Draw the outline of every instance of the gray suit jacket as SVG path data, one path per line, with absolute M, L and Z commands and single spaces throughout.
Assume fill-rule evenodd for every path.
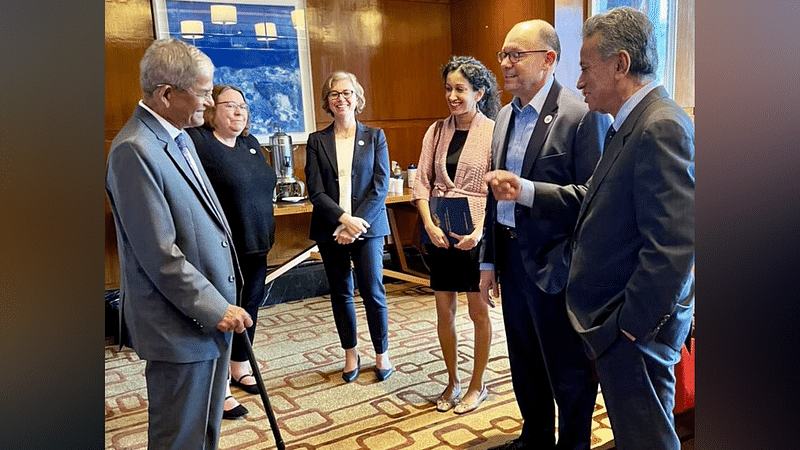
M 132 117 L 113 140 L 107 162 L 106 189 L 115 221 L 120 262 L 120 295 L 121 313 L 130 335 L 132 346 L 142 359 L 180 363 L 217 359 L 228 348 L 232 334 L 219 332 L 216 327 L 230 304 L 236 304 L 241 278 L 227 222 L 212 187 L 199 161 L 191 139 L 186 140 L 221 218 L 216 215 L 176 143 L 155 117 L 138 105 Z
M 574 235 L 567 295 L 568 314 L 573 325 L 583 339 L 590 358 L 596 359 L 619 335 L 622 328 L 641 342 L 657 339 L 679 351 L 690 329 L 694 302 L 694 277 L 691 272 L 694 262 L 694 124 L 680 107 L 668 98 L 663 86 L 650 92 L 632 111 L 609 144 L 589 183 L 589 189 L 581 206 Z
M 602 153 L 603 137 L 610 123 L 608 116 L 589 111 L 584 101 L 576 94 L 554 81 L 544 103 L 528 145 L 520 175 L 524 179 L 533 180 L 537 192 L 541 184 L 557 186 L 571 184 L 583 185 L 591 175 Z M 551 294 L 561 292 L 566 285 L 568 273 L 568 262 L 564 255 L 564 245 L 575 223 L 575 214 L 569 219 L 556 212 L 562 206 L 549 204 L 549 198 L 540 202 L 537 198 L 530 209 L 517 203 L 515 207 L 515 223 L 526 271 L 542 291 Z M 497 117 L 492 140 L 492 169 L 504 169 L 509 136 L 509 126 L 513 119 L 513 107 L 509 104 L 502 108 Z M 495 228 L 497 223 L 496 202 L 490 189 L 488 196 L 482 255 L 482 262 L 494 262 L 497 273 L 504 270 L 495 263 L 504 259 L 495 256 Z M 576 195 L 565 195 L 553 201 L 572 202 L 576 211 L 581 199 Z

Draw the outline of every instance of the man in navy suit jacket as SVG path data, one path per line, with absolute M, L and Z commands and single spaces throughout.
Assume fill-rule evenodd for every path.
M 236 305 L 241 285 L 241 277 L 227 220 L 190 139 L 182 128 L 202 125 L 204 109 L 211 105 L 213 65 L 210 59 L 195 47 L 174 39 L 156 41 L 147 49 L 140 65 L 143 97 L 130 119 L 112 142 L 106 173 L 106 188 L 116 228 L 120 267 L 121 314 L 129 331 L 133 348 L 147 364 L 145 370 L 148 401 L 148 448 L 169 449 L 217 449 L 233 330 L 240 332 L 253 323 L 246 311 Z
M 690 330 L 694 304 L 694 123 L 667 95 L 666 91 L 654 81 L 657 59 L 653 27 L 645 15 L 630 8 L 619 8 L 592 17 L 584 24 L 578 84 L 590 109 L 614 115 L 614 121 L 607 137 L 604 152 L 586 190 L 575 186 L 536 185 L 535 200 L 564 205 L 559 212 L 563 217 L 578 217 L 570 250 L 571 263 L 566 294 L 569 319 L 582 338 L 587 353 L 594 362 L 618 449 L 680 449 L 680 443 L 674 427 L 673 413 L 675 389 L 674 366 L 680 358 L 680 349 Z M 487 178 L 498 198 L 515 198 L 520 182 L 506 176 Z M 562 199 L 578 199 L 578 203 Z
M 572 328 L 567 317 L 564 295 L 568 271 L 563 249 L 575 216 L 566 226 L 559 215 L 550 213 L 548 205 L 528 202 L 524 197 L 517 202 L 498 201 L 489 193 L 481 258 L 481 294 L 489 301 L 489 290 L 502 287 L 502 306 L 514 392 L 524 422 L 520 437 L 497 448 L 504 449 L 554 449 L 589 450 L 591 442 L 591 420 L 597 394 L 597 383 L 592 377 L 590 362 L 583 351 L 580 338 Z M 602 137 L 610 121 L 607 116 L 591 112 L 576 93 L 562 87 L 553 76 L 560 54 L 560 43 L 554 28 L 543 20 L 533 20 L 517 24 L 510 30 L 498 55 L 505 80 L 504 90 L 514 93 L 514 99 L 498 113 L 492 140 L 492 169 L 504 169 L 531 184 L 536 181 L 560 185 L 586 183 L 602 152 Z M 555 439 L 555 401 L 559 409 L 558 446 Z

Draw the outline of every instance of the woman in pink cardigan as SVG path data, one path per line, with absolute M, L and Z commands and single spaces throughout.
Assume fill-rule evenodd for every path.
M 447 387 L 437 400 L 437 410 L 444 412 L 454 408 L 454 413 L 461 414 L 476 409 L 488 395 L 482 377 L 488 360 L 492 331 L 488 312 L 489 304 L 481 301 L 478 286 L 480 276 L 478 256 L 483 225 L 487 188 L 483 178 L 490 165 L 493 119 L 500 108 L 495 75 L 480 62 L 473 57 L 455 56 L 442 69 L 446 99 L 451 115 L 430 125 L 423 139 L 416 180 L 413 189 L 413 200 L 418 209 L 431 244 L 426 244 L 431 272 L 431 287 L 435 292 L 439 338 L 449 378 Z M 461 388 L 457 364 L 457 338 L 454 324 L 458 301 L 457 292 L 465 292 L 468 300 L 469 314 L 474 326 L 474 364 L 472 376 L 466 394 L 459 400 Z M 437 224 L 431 214 L 430 201 L 432 197 L 467 198 L 474 230 L 466 235 L 451 234 L 454 244 Z

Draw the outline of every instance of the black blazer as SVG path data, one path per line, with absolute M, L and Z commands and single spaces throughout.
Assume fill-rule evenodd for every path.
M 608 116 L 589 111 L 584 101 L 576 94 L 554 81 L 543 105 L 526 151 L 520 177 L 534 181 L 538 193 L 538 181 L 554 185 L 585 184 L 601 156 L 604 136 L 611 121 Z M 574 214 L 571 220 L 556 212 L 547 201 L 539 201 L 538 195 L 531 209 L 516 203 L 515 212 L 515 223 L 526 271 L 534 280 L 541 290 L 550 294 L 561 292 L 566 285 L 568 273 L 568 262 L 564 254 L 565 243 L 575 223 Z M 511 103 L 502 108 L 496 120 L 492 143 L 492 169 L 504 169 L 509 136 L 514 114 Z M 485 244 L 482 250 L 481 261 L 495 263 L 496 274 L 505 269 L 496 264 L 504 258 L 496 258 L 494 242 L 497 221 L 496 202 L 490 189 L 488 196 L 486 221 L 484 227 Z M 575 211 L 580 203 L 580 195 L 565 195 L 555 201 L 568 202 L 576 205 Z
M 354 145 L 351 182 L 352 186 L 352 215 L 366 220 L 370 225 L 364 237 L 387 236 L 390 231 L 386 211 L 385 200 L 388 193 L 389 177 L 389 157 L 385 134 L 381 129 L 368 127 L 358 121 Z M 319 242 L 326 242 L 334 240 L 333 233 L 339 224 L 338 219 L 344 211 L 339 205 L 339 185 L 334 128 L 332 123 L 327 128 L 309 135 L 306 147 L 306 157 L 305 174 L 309 198 L 313 205 L 310 227 L 310 239 Z

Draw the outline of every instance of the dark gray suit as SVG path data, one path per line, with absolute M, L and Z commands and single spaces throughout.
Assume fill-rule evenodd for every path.
M 531 208 L 515 204 L 515 238 L 510 236 L 497 221 L 497 202 L 489 190 L 482 261 L 494 263 L 501 288 L 503 312 L 514 390 L 524 422 L 520 440 L 532 448 L 589 449 L 591 441 L 591 420 L 598 386 L 592 379 L 590 363 L 582 349 L 580 340 L 567 319 L 564 293 L 568 272 L 568 262 L 564 255 L 565 243 L 574 223 L 551 210 L 561 206 L 535 200 Z M 607 117 L 590 111 L 578 95 L 554 82 L 543 105 L 527 147 L 520 174 L 525 179 L 559 185 L 586 183 L 602 152 L 602 137 L 611 121 Z M 492 145 L 492 168 L 504 169 L 514 112 L 511 105 L 506 105 L 497 116 Z M 559 406 L 559 443 L 555 446 L 553 398 Z M 564 196 L 559 200 L 579 205 L 579 198 Z
M 236 303 L 241 281 L 227 222 L 190 139 L 185 138 L 212 199 L 206 197 L 175 141 L 153 115 L 138 105 L 132 117 L 112 142 L 107 164 L 106 188 L 116 227 L 120 267 L 121 314 L 130 334 L 132 346 L 140 357 L 148 362 L 146 370 L 149 404 L 149 439 L 151 448 L 216 448 L 220 424 L 232 333 L 221 333 L 216 327 L 230 305 Z M 220 216 L 213 213 L 212 201 Z
M 584 340 L 586 351 L 595 362 L 618 449 L 677 449 L 680 445 L 674 432 L 672 414 L 675 384 L 673 367 L 680 357 L 680 349 L 690 329 L 694 303 L 694 277 L 691 271 L 694 264 L 694 125 L 680 107 L 668 98 L 664 87 L 658 87 L 647 94 L 632 111 L 608 145 L 592 178 L 577 219 L 567 293 L 568 311 L 572 324 Z M 630 333 L 637 340 L 632 344 L 620 330 Z

